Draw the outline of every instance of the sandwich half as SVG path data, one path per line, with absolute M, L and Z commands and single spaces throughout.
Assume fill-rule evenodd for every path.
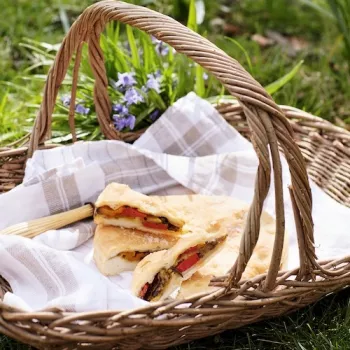
M 182 232 L 182 228 L 185 223 L 179 214 L 158 197 L 153 198 L 133 190 L 127 185 L 115 183 L 111 183 L 105 189 L 98 198 L 95 204 L 94 220 L 96 224 L 112 225 L 127 228 L 137 229 L 141 231 L 157 234 L 180 235 Z
M 139 262 L 145 257 L 151 253 L 171 248 L 177 241 L 178 238 L 166 235 L 161 237 L 160 236 L 135 230 L 125 229 L 120 227 L 97 225 L 94 237 L 94 260 L 100 272 L 106 276 L 110 276 L 118 274 L 125 271 L 133 271 Z
M 132 291 L 134 295 L 144 300 L 152 302 L 166 299 L 171 294 L 180 286 L 182 281 L 188 279 L 221 249 L 226 239 L 227 235 L 224 231 L 220 230 L 214 233 L 209 233 L 205 231 L 196 229 L 192 232 L 182 236 L 176 244 L 168 250 L 151 254 L 144 258 L 137 266 L 133 274 Z
M 223 229 L 227 232 L 228 236 L 224 243 L 223 247 L 219 254 L 215 256 L 188 279 L 182 283 L 176 299 L 182 299 L 198 293 L 209 292 L 215 291 L 218 287 L 209 285 L 212 278 L 222 276 L 227 274 L 233 265 L 239 254 L 240 245 L 248 209 L 244 208 L 243 210 L 236 211 L 232 211 L 231 215 L 223 219 L 218 220 Z M 242 276 L 242 280 L 249 279 L 267 272 L 272 258 L 275 235 L 275 221 L 273 217 L 267 213 L 263 211 L 260 221 L 261 226 L 259 238 L 252 255 Z M 288 235 L 286 231 L 280 268 L 281 269 L 287 268 L 288 258 Z

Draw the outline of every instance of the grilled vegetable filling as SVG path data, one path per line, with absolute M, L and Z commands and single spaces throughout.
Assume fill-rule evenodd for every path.
M 217 245 L 223 241 L 227 237 L 221 237 L 221 238 L 199 245 L 190 248 L 180 255 L 179 256 L 174 266 L 169 269 L 162 268 L 159 273 L 154 277 L 153 283 L 146 283 L 141 290 L 139 294 L 139 297 L 147 301 L 151 301 L 159 295 L 162 291 L 168 284 L 170 280 L 173 273 L 177 273 L 181 275 L 193 266 L 202 258 L 208 253 L 214 249 Z
M 132 219 L 138 218 L 143 226 L 154 229 L 159 230 L 163 230 L 178 231 L 179 229 L 178 227 L 170 223 L 166 217 L 158 217 L 146 214 L 139 211 L 138 209 L 127 206 L 123 206 L 117 209 L 113 209 L 107 206 L 103 206 L 97 209 L 97 213 L 105 216 L 109 218 L 134 218 Z
M 225 239 L 225 237 L 221 237 L 221 238 L 199 245 L 192 247 L 188 249 L 178 257 L 178 258 L 173 269 L 177 272 L 181 274 L 185 272 L 198 262 L 202 258 L 208 253 L 214 249 L 217 245 Z
M 139 297 L 147 301 L 150 301 L 157 297 L 161 292 L 168 284 L 170 282 L 171 276 L 174 272 L 169 269 L 164 269 L 163 267 L 156 275 L 152 283 L 151 284 L 147 283 L 144 286 L 141 291 Z
M 117 255 L 127 260 L 132 262 L 136 261 L 140 261 L 146 256 L 151 253 L 150 251 L 142 252 L 135 251 L 133 252 L 122 252 Z

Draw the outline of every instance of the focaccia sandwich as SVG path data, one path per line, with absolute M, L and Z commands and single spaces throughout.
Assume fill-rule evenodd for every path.
M 136 230 L 126 229 L 119 227 L 101 225 L 97 225 L 94 237 L 94 260 L 100 272 L 106 276 L 110 276 L 118 274 L 124 271 L 133 271 L 138 263 L 149 254 L 166 249 L 168 249 L 175 245 L 177 238 L 169 235 L 161 236 Z
M 222 227 L 226 231 L 228 235 L 219 254 L 215 256 L 188 279 L 182 283 L 177 298 L 182 299 L 198 293 L 211 292 L 219 288 L 210 285 L 211 278 L 222 276 L 227 274 L 233 265 L 239 254 L 240 245 L 247 213 L 248 209 L 246 208 L 240 211 L 234 211 L 231 215 L 223 219 L 219 220 Z M 243 280 L 248 279 L 267 272 L 269 267 L 272 256 L 275 236 L 275 221 L 273 217 L 267 213 L 263 211 L 260 221 L 260 232 L 258 241 L 242 277 Z M 283 249 L 280 269 L 287 268 L 288 258 L 288 236 L 286 232 Z
M 209 233 L 198 229 L 190 233 L 183 235 L 175 245 L 168 250 L 151 254 L 145 257 L 137 266 L 133 274 L 132 287 L 133 294 L 144 300 L 152 302 L 165 299 L 179 287 L 182 281 L 189 278 L 222 248 L 228 234 L 221 230 L 213 233 Z
M 179 214 L 159 198 L 153 198 L 133 190 L 127 185 L 115 183 L 111 183 L 105 188 L 96 201 L 95 206 L 94 220 L 96 224 L 112 225 L 126 228 L 137 229 L 141 231 L 157 234 L 180 235 L 182 232 L 182 228 L 185 223 Z

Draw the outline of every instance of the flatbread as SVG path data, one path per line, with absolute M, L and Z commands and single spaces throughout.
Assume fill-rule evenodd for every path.
M 119 226 L 127 228 L 132 228 L 147 232 L 158 234 L 162 234 L 177 235 L 181 234 L 181 229 L 185 222 L 181 217 L 177 211 L 167 205 L 156 197 L 148 196 L 133 190 L 127 185 L 116 183 L 110 183 L 103 191 L 98 198 L 95 204 L 95 208 L 94 219 L 95 223 L 99 224 Z M 102 210 L 105 209 L 117 210 L 122 207 L 128 207 L 136 209 L 150 217 L 157 218 L 166 218 L 170 224 L 179 228 L 177 231 L 165 229 L 156 229 L 144 226 L 143 223 L 144 219 L 137 217 L 133 218 L 127 217 L 110 217 L 102 214 Z
M 130 271 L 134 270 L 139 260 L 131 261 L 120 255 L 120 253 L 145 252 L 154 252 L 170 248 L 177 242 L 177 238 L 170 236 L 161 236 L 143 232 L 136 230 L 125 229 L 120 227 L 97 225 L 94 237 L 94 259 L 97 266 L 101 273 L 107 276 L 115 275 L 125 271 Z
M 182 281 L 190 277 L 199 269 L 203 266 L 214 256 L 220 251 L 227 236 L 226 233 L 219 228 L 216 232 L 212 232 L 210 233 L 203 230 L 196 230 L 182 236 L 173 247 L 168 250 L 151 254 L 147 256 L 137 265 L 133 275 L 132 286 L 132 291 L 135 296 L 139 296 L 141 291 L 145 285 L 147 283 L 151 284 L 158 273 L 163 269 L 171 276 L 170 281 L 167 285 L 167 288 L 163 288 L 161 293 L 155 298 L 150 301 L 162 300 L 166 298 L 179 287 Z M 211 250 L 205 253 L 203 257 L 190 268 L 181 275 L 174 271 L 175 266 L 179 263 L 179 257 L 190 248 L 200 245 L 207 245 L 214 241 L 218 241 L 217 245 Z
M 188 195 L 184 196 L 180 195 L 178 196 L 170 196 L 166 198 L 167 203 L 180 212 L 184 219 L 190 221 L 192 225 L 198 226 L 207 229 L 216 225 L 220 225 L 226 228 L 228 236 L 219 254 L 216 255 L 190 278 L 182 282 L 177 298 L 183 298 L 201 292 L 209 292 L 215 290 L 215 287 L 209 287 L 209 283 L 212 277 L 225 275 L 233 265 L 238 255 L 245 222 L 249 208 L 248 204 L 232 198 L 223 196 Z M 275 221 L 273 217 L 264 211 L 260 219 L 261 227 L 258 243 L 242 277 L 242 279 L 251 278 L 257 275 L 267 272 L 272 255 L 275 235 Z M 281 264 L 281 269 L 287 268 L 288 250 L 288 241 L 286 232 Z

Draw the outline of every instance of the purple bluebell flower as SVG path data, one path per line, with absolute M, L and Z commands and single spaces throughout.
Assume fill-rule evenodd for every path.
M 161 113 L 160 110 L 156 109 L 149 115 L 149 116 L 152 122 L 153 122 L 158 119 Z
M 168 55 L 169 51 L 169 46 L 160 40 L 159 40 L 153 36 L 151 36 L 152 43 L 155 45 L 156 53 L 157 51 L 158 55 L 164 56 Z
M 126 123 L 125 122 L 125 118 L 123 117 L 118 116 L 120 115 L 113 115 L 114 125 L 117 130 L 120 131 L 125 128 Z
M 169 46 L 166 44 L 162 42 L 159 43 L 155 45 L 157 46 L 155 47 L 156 51 L 158 54 L 158 55 L 163 56 L 167 56 L 169 52 Z
M 203 74 L 203 78 L 204 80 L 208 80 L 209 77 L 208 74 L 204 72 Z
M 158 69 L 154 74 L 155 78 L 160 78 L 162 75 L 160 70 Z
M 126 91 L 124 99 L 128 107 L 129 106 L 133 104 L 137 104 L 140 102 L 144 102 L 144 99 L 142 95 L 134 88 L 131 88 Z
M 129 72 L 121 73 L 118 72 L 118 81 L 116 82 L 116 86 L 123 89 L 131 87 L 135 85 L 136 84 L 136 80 L 134 79 L 135 73 L 133 72 L 127 73 Z
M 127 112 L 129 112 L 127 107 L 121 104 L 113 104 L 112 108 L 114 112 L 118 113 L 120 115 L 125 115 L 129 113 Z
M 113 119 L 115 128 L 120 131 L 128 127 L 131 129 L 129 130 L 133 130 L 135 126 L 136 118 L 134 115 L 130 114 L 126 115 L 128 116 L 113 115 Z
M 152 89 L 156 91 L 158 93 L 160 93 L 160 82 L 158 77 L 158 79 L 152 74 L 148 74 L 147 76 L 148 78 L 148 82 L 147 80 L 146 86 L 148 89 Z
M 67 95 L 63 96 L 62 95 L 61 100 L 62 102 L 65 107 L 68 107 L 69 106 L 71 101 L 71 97 Z
M 77 104 L 75 108 L 75 111 L 80 114 L 87 115 L 89 113 L 90 109 L 91 108 L 87 108 L 80 104 Z
M 132 130 L 133 130 L 135 126 L 136 118 L 134 115 L 130 114 L 124 118 L 125 120 L 125 127 L 129 127 L 131 131 Z

